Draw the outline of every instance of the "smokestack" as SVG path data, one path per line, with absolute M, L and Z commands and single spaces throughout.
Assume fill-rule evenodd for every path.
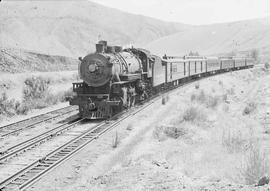
M 105 51 L 104 49 L 104 45 L 102 44 L 96 44 L 96 53 L 101 53 Z
M 106 52 L 107 48 L 107 41 L 101 40 L 97 43 L 100 44 L 102 44 L 104 48 L 104 52 Z

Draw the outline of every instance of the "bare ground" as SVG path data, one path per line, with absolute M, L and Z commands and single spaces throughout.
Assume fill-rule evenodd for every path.
M 168 102 L 164 105 L 159 101 L 143 112 L 126 121 L 122 122 L 117 128 L 101 137 L 67 162 L 51 172 L 34 185 L 30 190 L 270 190 L 269 185 L 254 187 L 261 176 L 269 174 L 269 140 L 270 105 L 270 77 L 269 72 L 265 72 L 260 69 L 254 69 L 225 74 L 202 80 L 198 85 L 189 85 L 178 90 L 169 96 Z M 115 137 L 117 133 L 119 143 L 115 145 Z M 255 158 L 250 157 L 255 153 Z

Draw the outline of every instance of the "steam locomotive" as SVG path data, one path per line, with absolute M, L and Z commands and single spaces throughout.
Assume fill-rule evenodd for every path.
M 83 82 L 73 83 L 73 90 L 76 95 L 70 101 L 70 105 L 78 105 L 80 117 L 92 119 L 100 119 L 109 118 L 126 108 L 128 108 L 167 88 L 171 88 L 179 85 L 191 79 L 211 75 L 228 71 L 249 68 L 253 66 L 254 59 L 243 57 L 223 57 L 219 58 L 215 57 L 189 56 L 180 57 L 174 56 L 168 56 L 160 57 L 152 54 L 147 50 L 139 48 L 133 48 L 123 49 L 119 46 L 108 46 L 106 41 L 99 41 L 96 45 L 96 52 L 85 56 L 84 59 L 80 58 L 79 70 L 79 74 Z

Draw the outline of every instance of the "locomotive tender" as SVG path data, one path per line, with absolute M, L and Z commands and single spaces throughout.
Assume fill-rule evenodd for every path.
M 82 118 L 97 119 L 109 118 L 124 109 L 131 107 L 154 94 L 166 88 L 171 88 L 194 78 L 202 77 L 233 70 L 238 70 L 253 67 L 253 59 L 249 58 L 223 57 L 218 58 L 214 57 L 190 56 L 178 57 L 165 55 L 162 59 L 158 56 L 150 54 L 148 50 L 137 48 L 130 48 L 122 50 L 121 46 L 108 46 L 106 41 L 99 41 L 96 45 L 96 52 L 88 55 L 81 59 L 80 57 L 79 74 L 83 82 L 73 83 L 73 90 L 77 95 L 70 100 L 70 105 L 79 105 L 79 113 Z

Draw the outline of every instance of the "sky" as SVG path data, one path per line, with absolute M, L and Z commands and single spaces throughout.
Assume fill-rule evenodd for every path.
M 270 0 L 89 0 L 109 7 L 116 8 L 127 12 L 132 13 L 148 16 L 167 21 L 178 22 L 188 24 L 198 25 L 218 23 L 228 22 L 251 19 L 256 18 L 260 18 L 270 16 Z

